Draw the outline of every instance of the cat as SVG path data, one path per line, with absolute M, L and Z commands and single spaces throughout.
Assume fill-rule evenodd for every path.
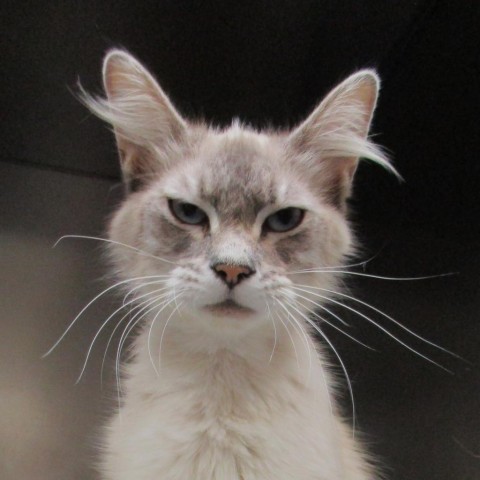
M 128 195 L 109 222 L 109 255 L 120 284 L 126 288 L 125 303 L 133 307 L 126 334 L 140 324 L 121 378 L 122 399 L 118 410 L 106 429 L 99 463 L 103 480 L 372 480 L 380 478 L 378 468 L 340 414 L 335 402 L 336 384 L 321 348 L 312 332 L 319 329 L 310 316 L 314 310 L 328 310 L 326 303 L 338 286 L 338 270 L 355 251 L 355 241 L 347 219 L 347 203 L 359 158 L 367 158 L 396 173 L 381 149 L 369 140 L 368 133 L 379 90 L 379 78 L 373 70 L 360 70 L 335 87 L 303 122 L 291 131 L 258 131 L 237 121 L 222 129 L 188 121 L 179 113 L 151 74 L 132 55 L 119 49 L 107 53 L 102 70 L 106 98 L 94 97 L 83 91 L 82 98 L 90 110 L 113 127 Z

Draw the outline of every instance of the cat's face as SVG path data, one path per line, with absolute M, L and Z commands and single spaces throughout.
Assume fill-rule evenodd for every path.
M 301 126 L 290 133 L 258 133 L 235 123 L 228 129 L 218 130 L 188 124 L 175 110 L 154 80 L 131 56 L 122 52 L 112 52 L 105 61 L 104 76 L 108 99 L 103 101 L 86 98 L 91 109 L 114 125 L 126 182 L 135 187 L 111 221 L 112 255 L 119 273 L 126 278 L 139 278 L 134 284 L 146 295 L 156 289 L 166 289 L 190 316 L 206 321 L 220 318 L 226 321 L 270 321 L 273 312 L 283 315 L 290 285 L 306 283 L 322 287 L 331 286 L 334 279 L 327 267 L 338 266 L 351 249 L 352 240 L 345 216 L 345 204 L 358 155 L 368 155 L 380 163 L 387 163 L 366 137 L 377 94 L 377 80 L 372 72 L 360 72 L 336 88 Z M 301 272 L 310 269 L 324 269 L 321 273 Z M 123 248 L 120 243 L 137 249 Z
M 285 138 L 262 135 L 234 127 L 223 132 L 206 132 L 187 156 L 153 178 L 137 192 L 130 195 L 113 220 L 109 236 L 114 240 L 131 245 L 152 255 L 168 260 L 172 264 L 145 257 L 118 247 L 118 265 L 123 274 L 137 277 L 168 274 L 170 283 L 181 296 L 184 308 L 197 312 L 199 316 L 258 317 L 265 318 L 267 310 L 278 308 L 275 298 L 283 298 L 282 289 L 292 281 L 299 282 L 303 275 L 293 273 L 307 268 L 338 265 L 350 246 L 350 234 L 343 214 L 324 200 L 324 192 L 313 190 L 303 172 L 294 169 L 285 153 Z M 331 280 L 330 275 L 317 276 L 316 281 L 326 286 Z

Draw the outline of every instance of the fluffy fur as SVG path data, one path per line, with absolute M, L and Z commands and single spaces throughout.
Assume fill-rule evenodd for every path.
M 309 315 L 316 309 L 327 309 L 325 298 L 336 285 L 335 268 L 352 252 L 353 241 L 344 211 L 358 157 L 367 157 L 392 171 L 386 158 L 367 136 L 378 92 L 378 77 L 370 70 L 358 72 L 336 87 L 304 122 L 291 132 L 261 133 L 235 123 L 224 131 L 190 123 L 181 117 L 151 75 L 134 58 L 122 50 L 108 53 L 103 70 L 106 98 L 93 98 L 84 92 L 83 100 L 94 113 L 111 124 L 115 131 L 125 179 L 131 191 L 114 216 L 109 229 L 111 259 L 133 310 L 124 331 L 126 335 L 138 324 L 142 327 L 133 344 L 131 359 L 123 369 L 121 406 L 106 430 L 101 468 L 105 480 L 372 480 L 378 477 L 335 407 L 334 385 L 320 348 L 312 339 L 311 329 L 318 328 Z M 303 211 L 303 220 L 285 232 L 266 228 L 275 213 L 292 207 Z M 182 222 L 170 207 L 173 200 L 197 206 L 208 218 L 202 225 Z M 238 266 L 251 273 L 231 289 L 217 272 Z

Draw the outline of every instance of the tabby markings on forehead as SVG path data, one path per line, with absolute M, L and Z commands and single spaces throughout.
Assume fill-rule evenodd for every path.
M 268 205 L 276 202 L 274 184 L 276 169 L 262 141 L 252 132 L 240 131 L 236 130 L 228 134 L 223 134 L 217 138 L 217 142 L 204 152 L 203 166 L 199 178 L 199 193 L 201 198 L 213 206 L 222 221 L 232 221 L 244 223 L 253 223 L 261 209 Z
M 229 222 L 248 224 L 253 224 L 255 221 L 259 212 L 267 205 L 275 204 L 276 198 L 271 180 L 266 178 L 261 180 L 258 175 L 252 181 L 252 173 L 235 168 L 234 171 L 228 173 L 228 178 L 217 179 L 217 185 L 211 185 L 204 178 L 200 187 L 200 195 L 202 199 L 210 204 L 214 207 L 222 222 Z
M 215 194 L 207 195 L 203 195 L 202 198 L 214 207 L 222 224 L 235 224 L 240 223 L 246 225 L 253 225 L 260 211 L 269 203 L 265 197 L 247 193 L 241 188 L 237 187 L 233 187 L 227 192 L 219 192 Z

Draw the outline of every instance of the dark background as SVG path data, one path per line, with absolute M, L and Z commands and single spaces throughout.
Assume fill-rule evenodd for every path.
M 104 221 L 121 194 L 115 146 L 108 128 L 89 114 L 75 98 L 77 77 L 88 90 L 101 93 L 100 63 L 107 48 L 125 47 L 153 71 L 183 115 L 225 125 L 234 117 L 257 126 L 292 126 L 306 115 L 333 85 L 361 67 L 375 67 L 382 78 L 382 90 L 373 128 L 376 140 L 387 148 L 404 180 L 402 184 L 376 166 L 365 164 L 358 170 L 351 216 L 365 247 L 363 257 L 375 256 L 365 271 L 388 276 L 413 276 L 458 272 L 452 276 L 416 282 L 384 281 L 356 277 L 348 281 L 351 291 L 422 335 L 471 361 L 462 362 L 420 341 L 370 310 L 369 315 L 418 351 L 453 371 L 452 376 L 397 344 L 358 316 L 345 314 L 355 334 L 378 351 L 365 350 L 324 327 L 341 352 L 354 383 L 359 426 L 382 459 L 390 479 L 480 479 L 480 377 L 478 373 L 480 329 L 479 235 L 480 173 L 479 145 L 480 3 L 466 0 L 370 1 L 335 0 L 209 1 L 168 0 L 137 2 L 4 2 L 1 8 L 0 145 L 1 322 L 4 329 L 0 365 L 0 479 L 93 479 L 91 443 L 108 403 L 97 382 L 106 341 L 95 352 L 83 383 L 73 386 L 88 344 L 113 302 L 94 308 L 50 358 L 39 359 L 80 309 L 102 286 L 100 279 L 105 270 L 97 246 L 75 240 L 51 250 L 53 242 L 63 234 L 101 235 Z M 346 399 L 344 412 L 352 411 Z

